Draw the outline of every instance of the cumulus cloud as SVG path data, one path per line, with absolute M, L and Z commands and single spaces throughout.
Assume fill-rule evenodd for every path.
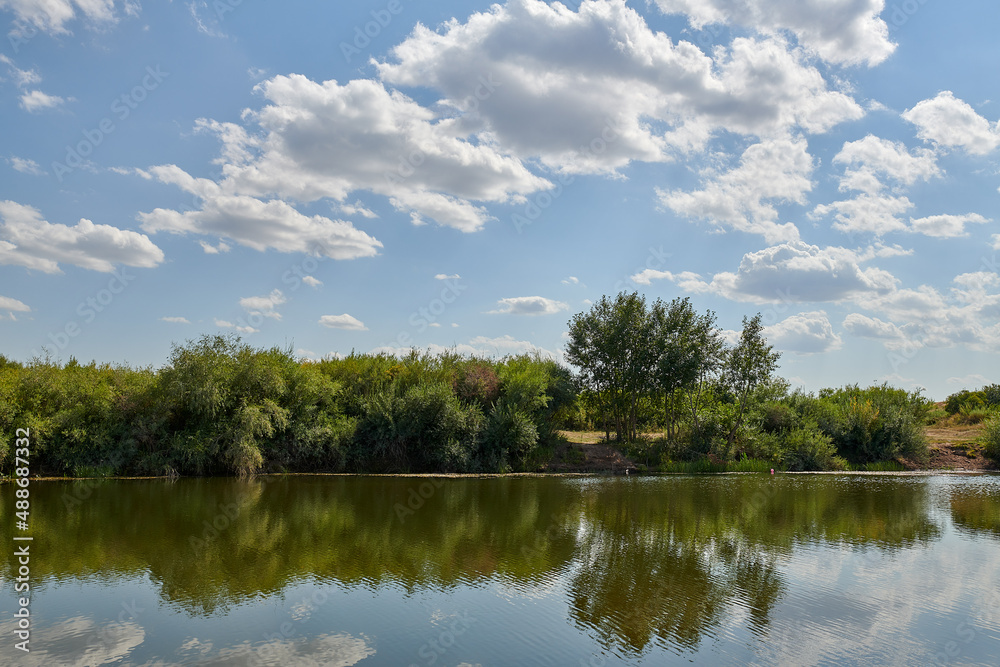
M 11 156 L 8 160 L 13 169 L 22 173 L 33 175 L 44 175 L 45 172 L 38 163 L 33 160 L 15 156 Z
M 5 310 L 9 312 L 30 312 L 31 308 L 22 302 L 16 299 L 10 297 L 0 296 L 0 310 Z
M 894 196 L 886 194 L 866 194 L 850 199 L 817 206 L 809 216 L 816 218 L 821 218 L 832 214 L 834 219 L 833 228 L 850 234 L 859 233 L 881 236 L 891 232 L 905 230 L 907 226 L 900 216 L 913 207 L 913 203 L 905 196 Z
M 519 340 L 509 335 L 504 335 L 496 337 L 477 336 L 464 343 L 459 343 L 448 346 L 433 343 L 423 348 L 432 354 L 451 353 L 481 357 L 501 357 L 509 355 L 531 354 L 537 353 L 546 358 L 563 361 L 562 351 L 553 351 L 542 348 L 528 341 Z M 415 348 L 394 346 L 380 346 L 371 350 L 372 354 L 384 353 L 402 357 L 407 355 Z
M 856 313 L 848 315 L 844 322 L 845 330 L 856 336 L 881 340 L 888 349 L 965 346 L 976 351 L 995 351 L 1000 344 L 1000 276 L 989 270 L 956 275 L 951 289 L 944 293 L 929 285 L 894 290 L 880 294 L 874 294 L 856 302 L 857 306 L 875 313 L 877 318 Z
M 832 163 L 846 165 L 845 173 L 840 184 L 841 191 L 858 190 L 869 193 L 881 191 L 885 186 L 883 181 L 887 178 L 906 185 L 911 185 L 918 180 L 927 181 L 940 174 L 935 154 L 927 149 L 917 149 L 912 152 L 901 142 L 894 142 L 868 134 L 864 139 L 845 143 L 834 158 Z
M 316 288 L 324 284 L 322 281 L 310 275 L 307 275 L 301 280 L 306 284 L 312 287 Z
M 933 237 L 944 238 L 952 238 L 968 236 L 965 226 L 967 224 L 983 224 L 991 221 L 977 213 L 961 215 L 936 215 L 915 219 L 911 218 L 909 231 Z
M 36 70 L 23 70 L 17 67 L 13 60 L 5 55 L 0 54 L 0 63 L 7 65 L 9 75 L 18 87 L 23 87 L 41 82 L 41 77 Z M 0 7 L 4 6 L 2 0 L 0 0 Z
M 458 274 L 448 274 L 440 273 L 433 276 L 437 280 L 456 280 L 462 277 Z
M 876 65 L 884 61 L 894 50 L 896 45 L 888 39 L 888 27 L 880 15 L 884 7 L 883 0 L 657 0 L 656 4 L 667 14 L 686 14 L 694 27 L 701 28 L 708 24 L 737 24 L 768 34 L 793 33 L 801 45 L 825 60 L 835 63 Z
M 50 223 L 44 220 L 37 209 L 8 200 L 0 202 L 0 264 L 17 265 L 50 273 L 61 273 L 60 262 L 102 272 L 113 272 L 115 264 L 146 268 L 154 267 L 163 261 L 164 253 L 143 234 L 93 222 L 83 218 L 74 226 Z
M 376 255 L 382 243 L 347 222 L 331 219 L 318 215 L 306 216 L 289 204 L 281 200 L 264 201 L 253 197 L 218 195 L 205 199 L 200 210 L 180 212 L 174 210 L 158 208 L 138 215 L 143 230 L 152 233 L 162 232 L 203 234 L 227 239 L 259 251 L 273 249 L 283 252 L 301 252 L 338 259 L 351 259 Z M 191 192 L 200 189 L 203 184 L 191 178 Z M 161 172 L 156 172 L 166 182 Z M 222 243 L 216 249 L 221 251 Z
M 442 103 L 453 108 L 466 126 L 483 131 L 521 158 L 536 157 L 553 169 L 575 173 L 609 173 L 633 161 L 665 161 L 674 153 L 699 149 L 716 132 L 727 131 L 760 136 L 784 135 L 793 128 L 822 133 L 840 122 L 861 117 L 864 112 L 847 94 L 829 90 L 819 71 L 808 65 L 780 38 L 738 38 L 709 56 L 689 41 L 673 42 L 667 34 L 652 31 L 641 16 L 621 0 L 584 1 L 575 12 L 560 3 L 547 4 L 538 0 L 512 0 L 471 16 L 466 22 L 450 21 L 438 33 L 420 25 L 377 66 L 381 79 L 399 86 L 429 86 L 443 93 Z M 484 74 L 500 90 L 495 94 L 482 95 Z
M 646 270 L 632 277 L 633 281 L 648 285 L 650 280 L 662 278 L 673 281 L 686 291 L 697 293 L 715 293 L 732 300 L 759 303 L 787 302 L 791 303 L 834 302 L 844 301 L 864 295 L 888 293 L 893 290 L 897 281 L 890 273 L 873 267 L 862 268 L 861 264 L 877 255 L 874 249 L 865 254 L 839 247 L 821 248 L 798 241 L 782 244 L 745 254 L 737 271 L 717 273 L 709 282 L 692 272 L 674 273 L 663 271 Z
M 842 339 L 834 331 L 825 311 L 820 310 L 791 316 L 780 322 L 765 328 L 764 333 L 777 350 L 803 354 L 810 354 L 834 351 L 842 346 Z
M 34 113 L 45 109 L 57 107 L 65 103 L 65 99 L 61 97 L 47 94 L 39 90 L 33 90 L 23 93 L 20 97 L 19 103 L 22 109 L 30 113 Z
M 222 328 L 231 328 L 241 333 L 250 334 L 259 332 L 260 330 L 247 324 L 234 323 L 216 318 L 214 321 L 215 326 Z
M 387 90 L 379 81 L 365 80 L 315 82 L 301 75 L 276 76 L 255 87 L 270 103 L 260 110 L 245 112 L 244 117 L 258 128 L 251 132 L 238 125 L 202 120 L 199 128 L 216 133 L 222 142 L 223 179 L 217 183 L 194 178 L 169 165 L 148 171 L 165 182 L 172 182 L 206 200 L 202 211 L 184 214 L 162 210 L 158 217 L 214 218 L 219 205 L 234 201 L 264 207 L 263 199 L 274 198 L 266 206 L 284 205 L 283 218 L 292 214 L 287 200 L 310 202 L 325 198 L 343 203 L 354 191 L 365 190 L 386 196 L 396 209 L 413 214 L 415 222 L 427 219 L 465 231 L 479 230 L 491 217 L 479 202 L 520 202 L 524 195 L 550 186 L 548 181 L 531 173 L 519 160 L 500 153 L 491 142 L 468 140 L 469 133 L 457 119 L 440 117 L 400 92 Z M 349 210 L 361 211 L 356 205 L 346 204 Z
M 331 328 L 341 329 L 355 331 L 368 331 L 367 327 L 358 319 L 346 313 L 339 315 L 325 315 L 320 318 L 319 324 Z
M 568 304 L 539 296 L 527 296 L 525 297 L 514 297 L 501 299 L 497 302 L 498 306 L 497 310 L 487 311 L 491 314 L 540 315 L 553 314 L 568 309 Z
M 838 185 L 841 191 L 860 191 L 854 198 L 816 206 L 809 216 L 815 219 L 833 214 L 834 219 L 833 228 L 850 234 L 863 233 L 879 236 L 898 231 L 920 231 L 909 227 L 901 216 L 913 207 L 913 203 L 898 191 L 920 180 L 926 181 L 940 175 L 935 154 L 927 149 L 908 150 L 903 144 L 868 135 L 864 139 L 845 143 L 833 160 L 833 164 L 842 164 L 846 167 Z
M 286 302 L 286 298 L 280 289 L 274 289 L 270 294 L 263 296 L 244 297 L 239 300 L 239 305 L 251 315 L 257 315 L 273 319 L 280 320 L 282 315 L 275 309 Z
M 221 242 L 214 246 L 206 241 L 198 241 L 203 250 L 207 254 L 217 254 L 229 252 L 231 248 L 228 244 Z
M 139 4 L 134 0 L 0 0 L 0 9 L 10 10 L 15 16 L 20 26 L 15 28 L 14 35 L 24 32 L 23 26 L 30 25 L 39 30 L 54 34 L 63 34 L 69 32 L 68 24 L 77 19 L 83 20 L 96 27 L 115 23 L 121 15 L 133 16 L 139 13 Z
M 160 320 L 168 323 L 187 324 L 191 323 L 187 318 L 183 317 L 171 316 L 161 317 Z
M 727 172 L 715 175 L 703 189 L 690 192 L 657 190 L 661 202 L 675 212 L 687 217 L 705 219 L 715 225 L 762 235 L 769 242 L 799 240 L 799 230 L 791 223 L 777 224 L 778 213 L 772 202 L 806 204 L 806 194 L 813 187 L 810 178 L 814 166 L 804 138 L 788 139 L 769 140 L 752 145 L 744 151 L 738 166 Z
M 978 113 L 966 102 L 955 97 L 951 91 L 942 91 L 935 98 L 923 100 L 902 114 L 903 118 L 917 126 L 919 138 L 942 148 L 960 148 L 973 155 L 985 155 L 996 149 L 1000 143 L 1000 123 L 992 124 Z

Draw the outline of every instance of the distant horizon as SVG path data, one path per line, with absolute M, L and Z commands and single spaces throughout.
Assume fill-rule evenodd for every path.
M 0 153 L 0 354 L 24 363 L 35 355 L 159 368 L 173 345 L 205 335 L 237 333 L 254 348 L 291 347 L 297 358 L 318 359 L 334 353 L 451 349 L 490 356 L 538 350 L 562 363 L 568 319 L 602 297 L 635 290 L 650 300 L 690 297 L 697 311 L 713 310 L 722 329 L 735 333 L 743 317 L 762 312 L 768 339 L 782 355 L 777 374 L 806 390 L 887 382 L 940 401 L 953 392 L 1000 382 L 1000 104 L 983 72 L 1000 63 L 992 28 L 1000 23 L 1000 5 L 980 0 L 957 5 L 931 2 L 768 3 L 758 0 L 620 0 L 415 3 L 401 0 L 340 4 L 169 3 L 147 6 L 123 0 L 84 6 L 65 0 L 27 0 L 0 8 L 0 116 L 9 130 Z

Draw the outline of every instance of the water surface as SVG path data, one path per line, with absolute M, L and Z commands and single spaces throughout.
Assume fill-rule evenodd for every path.
M 1000 476 L 930 476 L 731 475 L 630 478 L 503 478 L 297 477 L 34 483 L 31 488 L 31 653 L 15 650 L 14 558 L 0 560 L 0 664 L 51 665 L 377 665 L 1000 664 Z M 14 545 L 13 486 L 0 485 L 0 541 Z

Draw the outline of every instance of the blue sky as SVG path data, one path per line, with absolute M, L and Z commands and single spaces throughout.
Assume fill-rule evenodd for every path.
M 208 333 L 236 332 L 255 346 L 288 346 L 304 357 L 418 347 L 500 355 L 536 349 L 561 359 L 568 319 L 604 295 L 635 289 L 651 299 L 690 296 L 698 311 L 713 309 L 723 329 L 737 330 L 744 315 L 763 312 L 769 339 L 782 354 L 781 375 L 810 390 L 856 382 L 925 388 L 933 398 L 1000 378 L 1000 169 L 1000 98 L 992 74 L 1000 67 L 998 3 L 927 0 L 690 0 L 482 3 L 390 1 L 335 3 L 237 1 L 145 3 L 104 0 L 0 0 L 0 121 L 0 340 L 3 354 L 23 361 L 35 355 L 160 366 L 174 344 Z

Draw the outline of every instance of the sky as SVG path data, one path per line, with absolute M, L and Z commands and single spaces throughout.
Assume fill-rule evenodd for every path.
M 351 2 L 0 0 L 0 353 L 23 362 L 35 356 L 161 367 L 174 346 L 207 334 L 232 333 L 256 347 L 279 346 L 309 360 L 361 351 L 447 350 L 496 356 L 536 350 L 562 361 L 569 319 L 605 295 L 636 290 L 650 301 L 689 297 L 697 311 L 711 310 L 731 337 L 746 316 L 761 313 L 784 378 L 810 392 L 825 387 L 888 382 L 940 400 L 954 391 L 1000 381 L 1000 97 L 994 73 L 1000 70 L 1000 4 L 984 0 L 720 0 L 436 2 L 385 0 Z

